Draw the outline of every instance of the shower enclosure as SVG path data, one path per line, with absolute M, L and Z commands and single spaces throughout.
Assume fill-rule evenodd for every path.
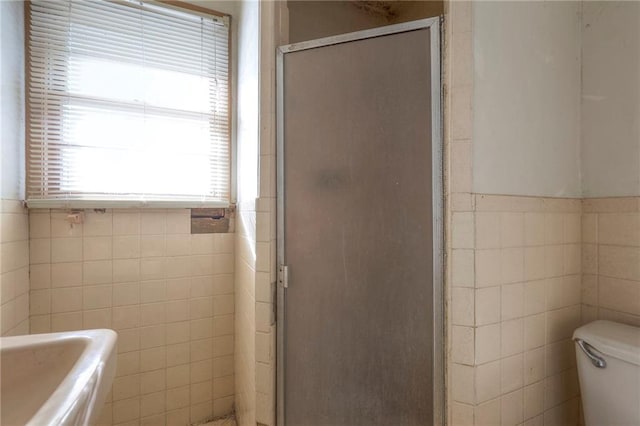
M 279 425 L 425 425 L 442 423 L 444 400 L 442 262 L 442 200 L 439 19 L 434 18 L 280 47 L 278 56 L 278 349 L 277 416 Z

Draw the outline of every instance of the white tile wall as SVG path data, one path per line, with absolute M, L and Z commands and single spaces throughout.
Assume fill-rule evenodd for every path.
M 232 412 L 234 400 L 234 234 L 190 234 L 190 212 L 186 209 L 165 210 L 127 210 L 85 211 L 84 223 L 72 226 L 66 219 L 68 212 L 60 210 L 31 210 L 29 215 L 31 263 L 31 333 L 62 331 L 86 328 L 114 328 L 118 333 L 118 368 L 110 399 L 105 408 L 100 424 L 156 424 L 183 425 Z

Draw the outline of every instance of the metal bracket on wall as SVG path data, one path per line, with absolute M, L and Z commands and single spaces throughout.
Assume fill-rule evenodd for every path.
M 284 288 L 288 288 L 288 266 L 284 265 L 279 265 L 278 270 L 278 284 L 279 286 Z

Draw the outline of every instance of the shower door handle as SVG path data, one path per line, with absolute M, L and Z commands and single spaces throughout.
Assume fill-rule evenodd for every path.
M 575 340 L 579 346 L 591 361 L 594 366 L 598 368 L 606 368 L 606 363 L 605 359 L 598 355 L 593 352 L 594 348 L 582 339 L 577 338 Z

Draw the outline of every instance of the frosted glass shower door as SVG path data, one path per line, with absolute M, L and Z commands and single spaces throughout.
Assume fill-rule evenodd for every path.
M 441 333 L 434 309 L 442 308 L 434 293 L 434 277 L 439 267 L 440 236 L 437 223 L 440 196 L 439 179 L 439 142 L 434 140 L 434 109 L 433 72 L 433 27 L 415 29 L 303 49 L 290 49 L 281 55 L 280 141 L 279 164 L 279 262 L 287 266 L 287 277 L 281 276 L 279 315 L 279 423 L 291 426 L 338 425 L 429 425 L 434 423 L 434 390 L 442 372 L 434 372 L 435 334 Z

